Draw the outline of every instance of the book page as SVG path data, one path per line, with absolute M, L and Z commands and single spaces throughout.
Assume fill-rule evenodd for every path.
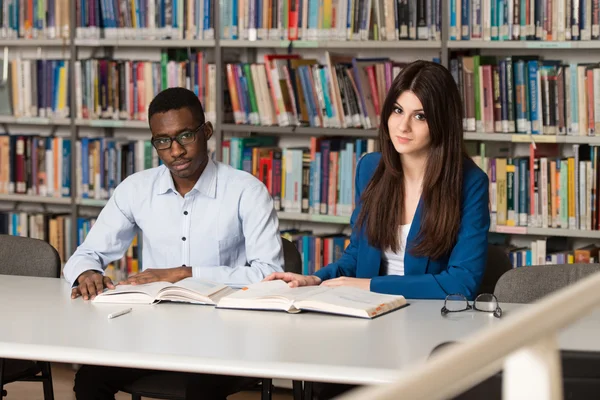
M 290 288 L 287 283 L 281 280 L 271 281 L 261 282 L 250 285 L 231 296 L 233 296 L 239 299 L 249 299 L 272 298 L 280 297 L 292 301 L 298 301 L 332 289 L 318 286 L 306 286 L 294 288 Z
M 222 284 L 195 278 L 186 278 L 172 285 L 163 289 L 163 292 L 170 291 L 176 288 L 182 288 L 201 295 L 207 297 L 209 297 L 214 294 L 228 287 Z
M 295 302 L 295 306 L 301 309 L 305 309 L 366 317 L 372 317 L 402 306 L 406 304 L 406 299 L 402 296 L 397 296 L 382 294 L 351 287 L 337 287 L 325 292 L 316 294 L 307 299 Z
M 222 298 L 218 303 L 218 307 L 225 308 L 269 309 L 279 309 L 291 312 L 297 311 L 293 305 L 295 301 L 301 300 L 311 296 L 331 289 L 324 287 L 314 286 L 310 286 L 295 288 L 290 288 L 286 282 L 279 280 L 274 281 L 260 282 L 248 286 L 232 294 Z
M 157 295 L 159 291 L 167 287 L 173 285 L 169 282 L 154 282 L 152 283 L 136 285 L 116 285 L 114 290 L 107 290 L 98 296 L 106 296 L 119 295 L 129 293 L 142 293 L 150 296 L 153 298 Z
M 101 303 L 130 303 L 151 304 L 162 289 L 172 285 L 168 282 L 154 282 L 152 283 L 137 285 L 116 285 L 115 289 L 107 290 L 95 298 L 92 302 Z

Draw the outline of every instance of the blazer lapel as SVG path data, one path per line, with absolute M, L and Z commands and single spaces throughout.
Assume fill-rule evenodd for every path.
M 410 254 L 410 248 L 415 245 L 417 236 L 420 229 L 422 205 L 422 199 L 419 202 L 413 218 L 407 239 L 407 243 L 404 261 L 405 269 L 405 275 L 422 275 L 426 273 L 429 257 L 416 257 Z

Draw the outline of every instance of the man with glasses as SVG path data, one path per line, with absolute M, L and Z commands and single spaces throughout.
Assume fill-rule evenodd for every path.
M 277 216 L 270 196 L 264 184 L 250 174 L 212 160 L 208 157 L 207 142 L 213 133 L 211 122 L 205 122 L 202 105 L 193 92 L 183 88 L 170 88 L 159 93 L 149 105 L 148 116 L 153 145 L 164 165 L 133 174 L 119 184 L 85 239 L 65 265 L 64 276 L 73 286 L 72 298 L 92 299 L 106 288 L 114 288 L 115 284 L 102 271 L 108 264 L 123 257 L 138 230 L 142 232 L 143 254 L 143 272 L 129 277 L 123 284 L 141 284 L 162 281 L 174 282 L 191 277 L 237 286 L 258 282 L 273 272 L 282 271 L 283 255 Z M 125 385 L 151 373 L 153 371 L 94 366 L 83 366 L 76 375 L 74 390 L 78 399 L 114 399 L 114 394 Z M 188 374 L 187 398 L 222 399 L 256 381 L 248 378 Z

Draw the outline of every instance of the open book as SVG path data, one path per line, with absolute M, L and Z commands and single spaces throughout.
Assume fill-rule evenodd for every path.
M 296 313 L 304 310 L 344 315 L 365 318 L 373 318 L 404 306 L 408 303 L 403 296 L 396 296 L 376 293 L 360 289 L 348 287 L 338 287 L 332 288 L 321 286 L 313 286 L 294 288 L 289 288 L 288 284 L 280 280 L 257 283 L 249 286 L 230 295 L 221 298 L 217 304 L 217 308 L 230 308 L 264 310 L 282 310 L 291 313 Z
M 234 292 L 230 287 L 220 284 L 208 281 L 191 278 L 186 278 L 174 284 L 167 282 L 155 282 L 146 284 L 134 285 L 117 285 L 113 290 L 107 290 L 95 298 L 92 302 L 101 303 L 147 304 L 150 304 L 161 301 L 168 301 L 215 305 L 221 297 L 225 296 Z

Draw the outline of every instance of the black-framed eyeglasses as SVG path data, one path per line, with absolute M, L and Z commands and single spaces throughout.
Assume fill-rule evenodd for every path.
M 197 135 L 198 131 L 204 127 L 206 123 L 204 123 L 192 131 L 185 131 L 180 133 L 173 138 L 171 137 L 161 137 L 155 138 L 151 140 L 152 145 L 154 146 L 156 150 L 166 150 L 171 148 L 173 141 L 177 141 L 181 146 L 185 146 L 195 142 Z
M 446 316 L 448 313 L 452 313 L 466 311 L 472 309 L 478 311 L 492 313 L 496 318 L 500 318 L 502 315 L 502 310 L 499 305 L 499 303 L 495 295 L 487 293 L 478 295 L 471 306 L 469 302 L 463 294 L 451 294 L 446 296 L 443 307 L 441 311 L 442 316 Z

